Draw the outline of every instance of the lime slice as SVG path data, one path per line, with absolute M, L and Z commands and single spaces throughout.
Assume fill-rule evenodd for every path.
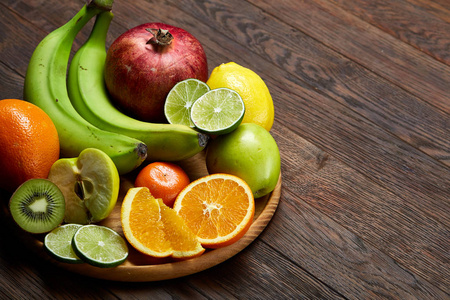
M 235 91 L 227 88 L 217 88 L 206 93 L 195 102 L 191 109 L 191 119 L 197 129 L 203 132 L 216 135 L 225 134 L 230 132 L 237 128 L 242 121 L 245 111 L 245 106 L 243 101 L 239 94 Z
M 72 246 L 76 254 L 84 261 L 95 266 L 105 268 L 118 266 L 125 261 L 128 255 L 128 248 L 124 239 L 115 231 L 107 227 L 98 225 L 91 224 L 82 226 L 75 234 L 72 241 Z
M 194 127 L 194 125 L 190 118 L 190 114 L 191 108 L 194 102 L 201 96 L 210 90 L 209 86 L 205 83 L 201 81 L 196 79 L 190 78 L 177 83 L 171 90 L 168 95 L 165 102 L 164 111 L 166 118 L 170 124 L 178 124 L 185 125 L 190 127 Z
M 71 263 L 84 263 L 74 252 L 71 244 L 73 237 L 75 233 L 82 225 L 76 224 L 65 224 L 54 229 L 45 236 L 44 241 L 44 246 L 48 253 L 57 260 L 62 262 Z

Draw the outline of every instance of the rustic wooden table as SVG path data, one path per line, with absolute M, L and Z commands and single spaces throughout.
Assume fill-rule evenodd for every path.
M 212 268 L 193 275 L 165 281 L 141 283 L 111 282 L 70 273 L 39 259 L 28 251 L 5 226 L 0 226 L 0 299 L 38 299 L 47 298 L 102 299 L 130 298 L 223 299 L 339 298 L 450 299 L 450 171 L 450 3 L 446 0 L 353 0 L 285 0 L 226 0 L 194 1 L 190 0 L 136 1 L 116 0 L 113 10 L 115 17 L 108 36 L 109 44 L 124 31 L 141 23 L 160 21 L 184 28 L 200 40 L 207 54 L 210 71 L 219 64 L 232 61 L 253 69 L 266 81 L 274 100 L 276 120 L 271 131 L 281 150 L 283 185 L 278 209 L 267 227 L 255 241 L 234 257 Z M 44 36 L 70 19 L 83 6 L 83 1 L 30 1 L 2 0 L 0 4 L 0 64 L 1 98 L 22 98 L 23 82 L 28 61 L 35 47 Z M 89 32 L 88 28 L 77 37 L 76 48 L 82 43 Z

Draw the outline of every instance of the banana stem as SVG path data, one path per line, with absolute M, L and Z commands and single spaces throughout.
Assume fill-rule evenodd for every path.
M 111 11 L 113 6 L 114 0 L 87 0 L 87 7 L 96 7 L 102 10 L 107 11 Z

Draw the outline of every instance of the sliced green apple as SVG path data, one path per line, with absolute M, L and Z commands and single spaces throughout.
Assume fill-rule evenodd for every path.
M 116 204 L 119 192 L 120 182 L 119 174 L 115 165 L 109 156 L 102 151 L 94 148 L 89 148 L 82 151 L 78 158 L 64 158 L 60 159 L 53 164 L 49 174 L 48 179 L 57 185 L 65 196 L 66 208 L 64 220 L 67 223 L 86 224 L 98 222 L 106 218 L 111 212 Z

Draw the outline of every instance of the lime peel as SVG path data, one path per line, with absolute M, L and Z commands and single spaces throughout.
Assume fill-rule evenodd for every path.
M 209 86 L 205 83 L 197 79 L 191 78 L 179 82 L 173 87 L 167 96 L 164 107 L 164 113 L 167 120 L 171 124 L 176 124 L 185 125 L 193 128 L 195 127 L 190 118 L 191 107 L 197 99 L 210 90 Z
M 47 252 L 55 259 L 61 262 L 77 264 L 78 263 L 84 263 L 75 253 L 71 245 L 72 239 L 75 232 L 83 225 L 75 224 L 65 224 L 54 229 L 45 236 L 44 241 L 44 247 Z
M 195 101 L 191 109 L 191 119 L 197 129 L 202 132 L 210 134 L 219 135 L 228 133 L 236 129 L 242 121 L 245 113 L 245 107 L 244 102 L 238 92 L 228 88 L 217 88 L 206 93 Z
M 115 231 L 108 227 L 92 224 L 88 225 L 85 225 L 78 229 L 73 238 L 72 245 L 75 253 L 84 261 L 94 266 L 105 268 L 115 267 L 123 263 L 128 258 L 128 247 L 125 240 Z

